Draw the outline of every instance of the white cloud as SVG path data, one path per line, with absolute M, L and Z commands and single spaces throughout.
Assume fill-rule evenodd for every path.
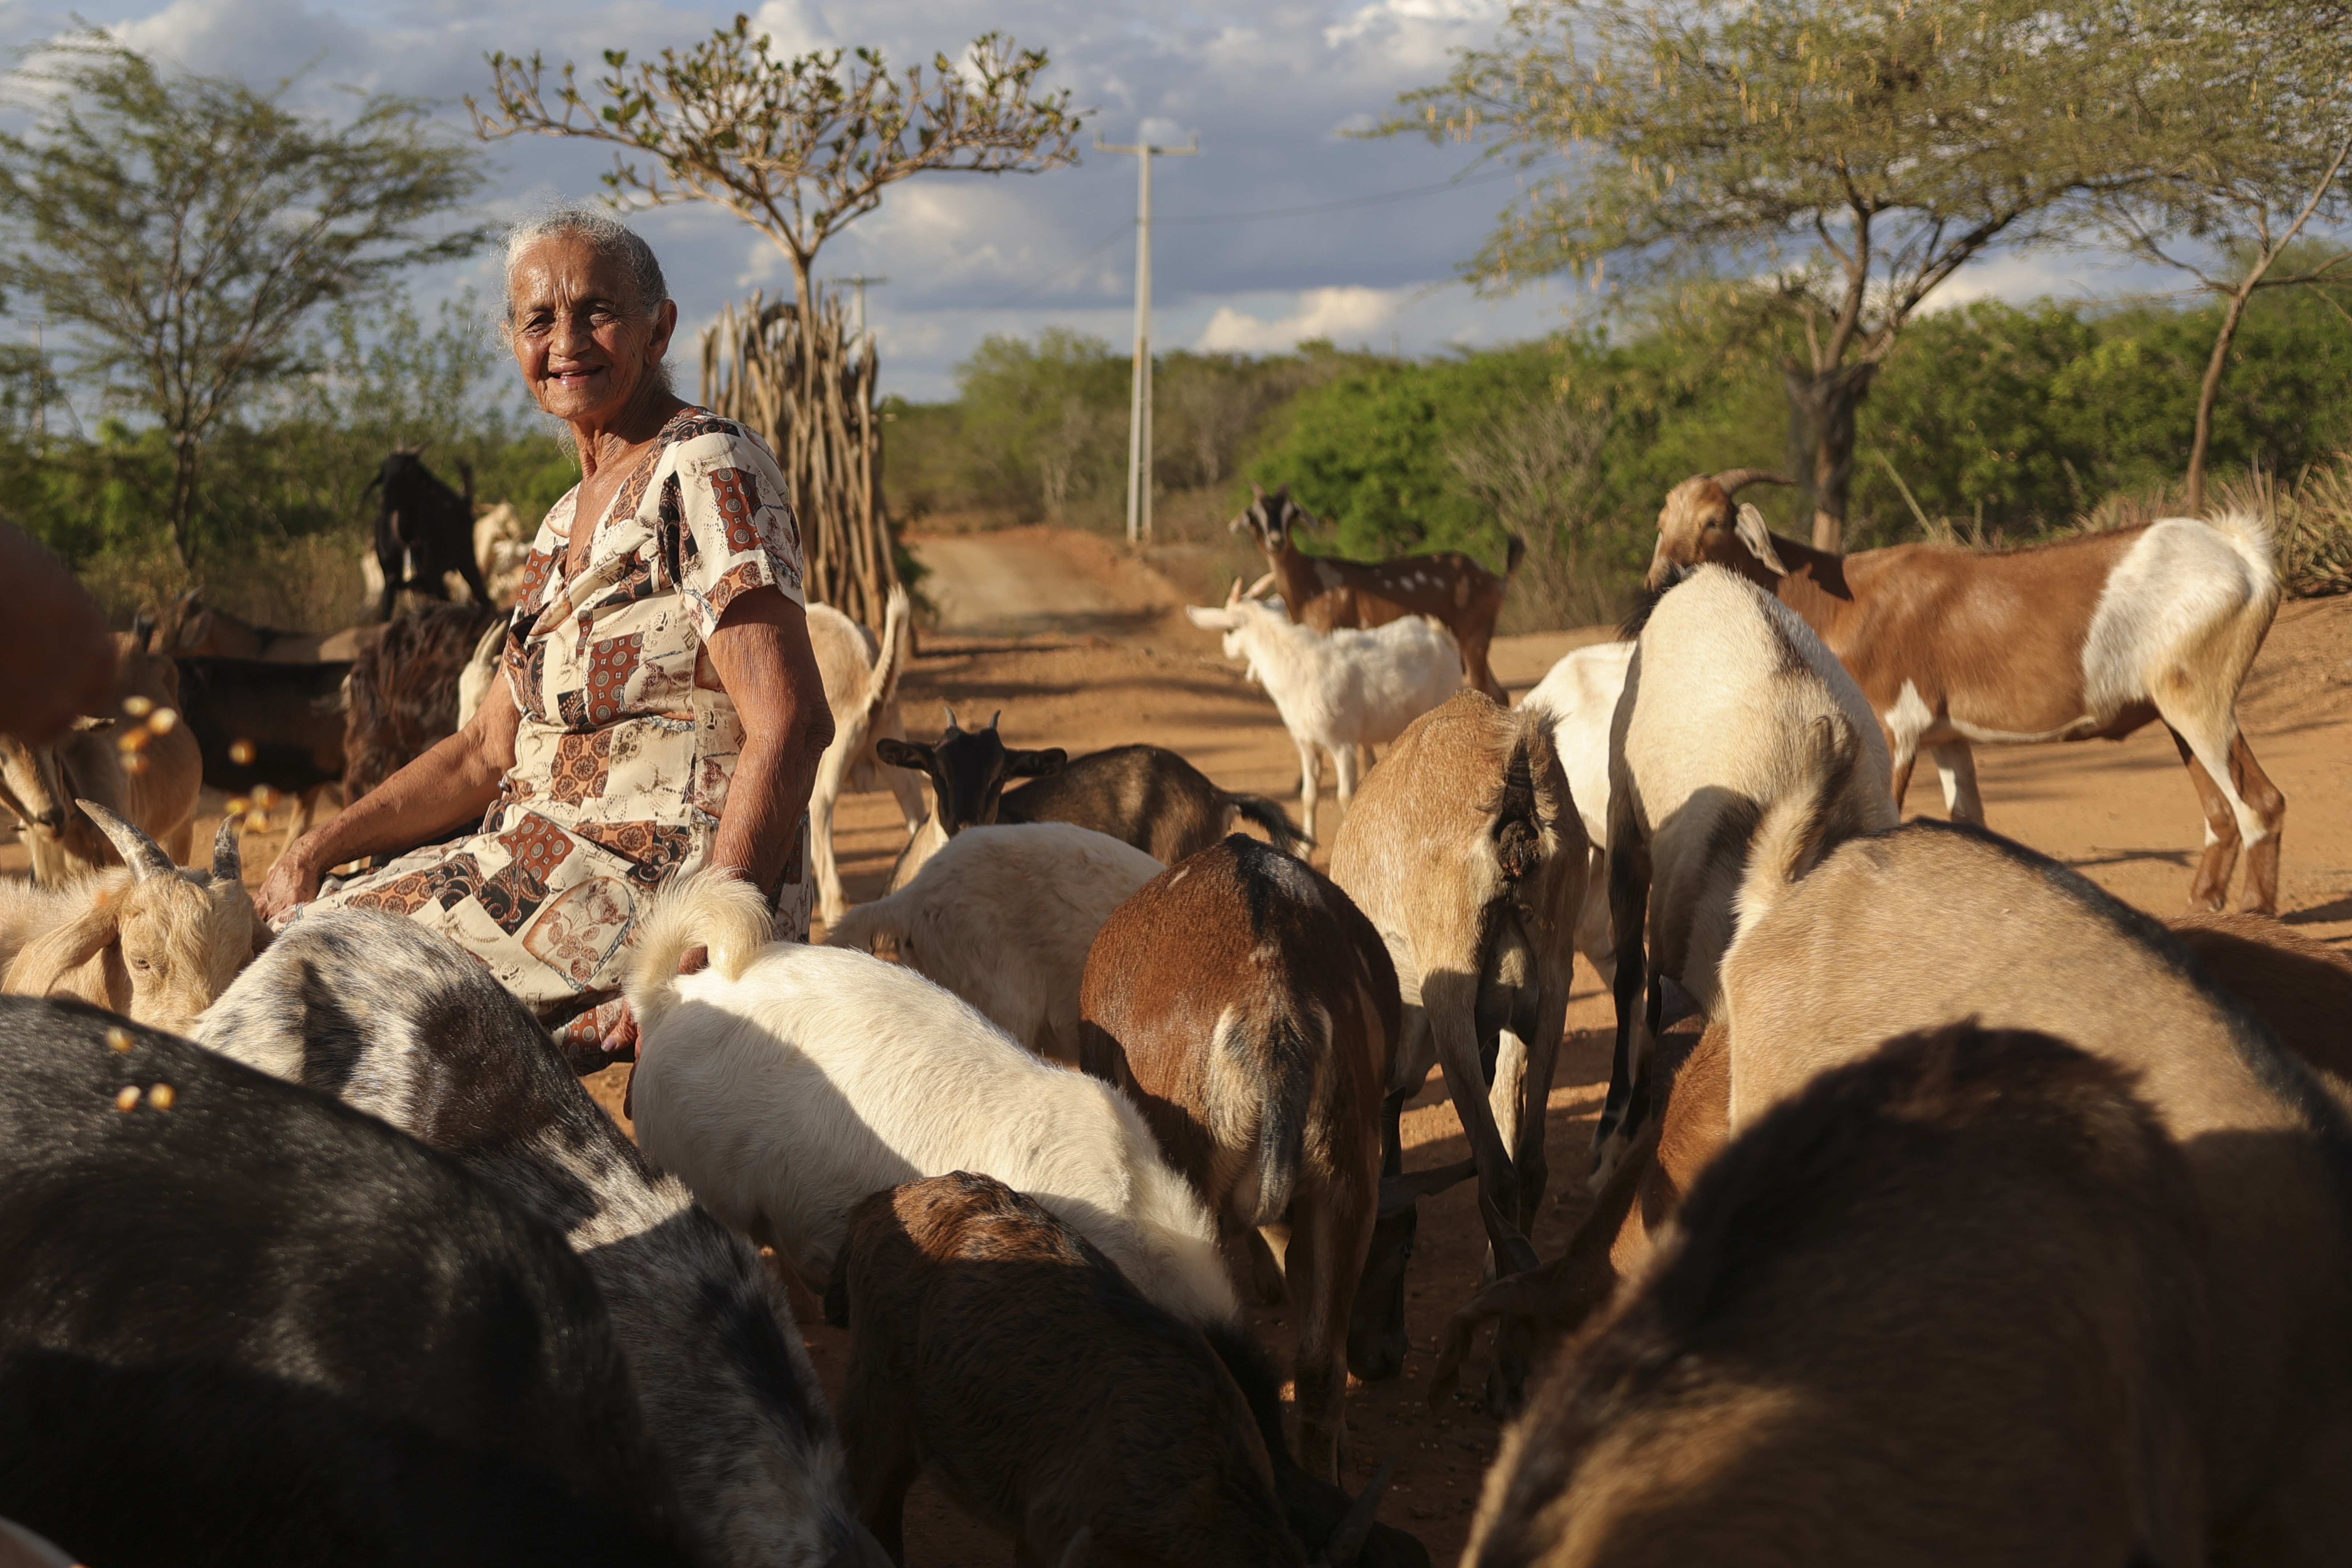
M 1202 352 L 1261 353 L 1287 351 L 1305 340 L 1323 338 L 1347 344 L 1368 342 L 1374 333 L 1386 333 L 1398 312 L 1402 290 L 1338 285 L 1307 290 L 1286 315 L 1268 321 L 1226 306 L 1219 307 L 1198 340 Z

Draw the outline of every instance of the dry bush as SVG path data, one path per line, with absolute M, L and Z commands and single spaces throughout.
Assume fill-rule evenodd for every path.
M 1591 510 L 1601 449 L 1610 426 L 1606 415 L 1584 413 L 1561 401 L 1540 402 L 1484 422 L 1448 446 L 1446 456 L 1473 494 L 1492 509 L 1506 532 L 1518 534 L 1527 543 L 1526 559 L 1512 583 L 1498 627 L 1506 633 L 1559 629 L 1616 621 L 1632 596 L 1612 553 L 1599 539 L 1603 523 Z
M 200 555 L 193 571 L 181 565 L 162 540 L 143 548 L 116 546 L 90 559 L 80 567 L 79 576 L 117 626 L 128 627 L 138 616 L 157 616 L 181 594 L 195 587 L 208 604 L 253 624 L 289 630 L 328 633 L 358 624 L 368 607 L 359 561 L 369 543 L 368 531 L 356 525 L 288 538 L 250 541 L 239 547 L 208 550 Z

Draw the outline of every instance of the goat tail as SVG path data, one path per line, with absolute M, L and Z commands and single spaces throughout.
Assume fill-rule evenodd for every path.
M 2206 525 L 2221 535 L 2245 563 L 2256 585 L 2255 598 L 2276 602 L 2282 588 L 2277 568 L 2274 532 L 2269 519 L 2250 509 L 2231 509 L 2213 513 L 2203 520 Z
M 1298 828 L 1280 805 L 1263 795 L 1224 791 L 1223 803 L 1238 816 L 1256 826 L 1265 833 L 1275 848 L 1299 860 L 1306 858 L 1305 851 L 1314 846 L 1315 841 Z
M 649 1031 L 676 999 L 679 963 L 689 948 L 706 946 L 710 968 L 730 981 L 740 976 L 758 952 L 773 939 L 773 918 L 766 899 L 755 887 L 733 875 L 705 869 L 680 879 L 653 902 L 624 989 L 641 1028 Z
M 1842 714 L 1821 714 L 1811 721 L 1802 735 L 1804 786 L 1788 792 L 1764 807 L 1751 840 L 1748 858 L 1737 899 L 1737 926 L 1743 931 L 1769 913 L 1785 889 L 1804 876 L 1832 846 L 1833 831 L 1840 826 L 1835 805 L 1848 792 L 1863 754 L 1861 739 L 1851 721 Z
M 1505 575 L 1507 580 L 1515 574 L 1522 563 L 1527 551 L 1527 545 L 1523 536 L 1514 533 L 1507 536 L 1507 563 Z
M 887 595 L 885 622 L 877 662 L 867 679 L 863 708 L 869 721 L 895 699 L 899 680 L 905 669 L 910 636 L 910 599 L 904 587 L 894 585 Z
M 908 933 L 902 906 L 894 895 L 849 910 L 839 921 L 829 925 L 824 944 L 871 953 L 876 938 L 886 935 L 903 945 Z
M 1253 1226 L 1276 1223 L 1288 1209 L 1297 1188 L 1314 1092 L 1317 1064 L 1329 1053 L 1318 1047 L 1294 1005 L 1277 1000 L 1273 1016 L 1261 1022 L 1235 1010 L 1224 1015 L 1213 1037 L 1203 1091 L 1203 1108 L 1213 1138 L 1228 1146 L 1240 1142 L 1255 1125 L 1257 1185 L 1255 1205 L 1243 1218 Z

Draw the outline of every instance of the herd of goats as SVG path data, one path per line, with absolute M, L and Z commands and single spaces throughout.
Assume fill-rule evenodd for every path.
M 1388 1470 L 1349 1495 L 1348 1386 L 1402 1375 L 1418 1202 L 1472 1180 L 1488 1260 L 1436 1346 L 1433 1403 L 1485 1347 L 1485 1400 L 1507 1425 L 1465 1564 L 2336 1563 L 2352 1521 L 2352 963 L 2274 921 L 2284 802 L 2239 733 L 2234 703 L 2281 597 L 2268 531 L 2250 516 L 2176 519 L 2005 553 L 1915 544 L 1838 557 L 1769 533 L 1739 469 L 1676 486 L 1626 639 L 1574 651 L 1513 709 L 1487 661 L 1508 580 L 1458 554 L 1352 563 L 1300 552 L 1301 507 L 1262 491 L 1244 516 L 1278 595 L 1190 609 L 1272 699 L 1302 763 L 1301 821 L 1147 744 L 1079 755 L 1008 746 L 996 722 L 910 742 L 897 706 L 912 637 L 903 593 L 877 632 L 819 605 L 808 620 L 836 728 L 810 808 L 824 943 L 778 942 L 760 895 L 730 879 L 681 878 L 641 921 L 627 994 L 643 1033 L 624 1132 L 527 1009 L 460 950 L 404 919 L 346 910 L 267 936 L 243 889 L 237 836 L 252 813 L 367 788 L 457 725 L 495 669 L 502 522 L 471 542 L 469 595 L 324 640 L 247 626 L 191 600 L 122 638 L 123 707 L 49 748 L 6 742 L 0 792 L 33 847 L 37 878 L 0 892 L 0 1563 L 57 1561 L 9 1520 L 94 1563 L 712 1563 L 869 1568 L 904 1561 L 903 1501 L 924 1475 L 1035 1564 L 1426 1565 L 1423 1544 L 1376 1517 Z M 2187 918 L 2160 923 L 1983 825 L 1970 744 L 2119 737 L 2157 720 L 2175 736 L 2207 819 Z M 1545 1117 L 1578 952 L 1612 990 L 1617 1024 L 1585 1222 L 1557 1258 L 1529 1244 L 1547 1184 Z M 909 835 L 883 898 L 849 907 L 831 845 L 842 793 L 893 790 Z M 1438 1068 L 1470 1158 L 1406 1172 L 1400 1113 Z M 777 1272 L 786 1269 L 851 1336 L 845 1387 L 827 1406 Z M 200 786 L 234 792 L 206 869 L 185 865 Z M 1290 1302 L 1288 1389 L 1242 1307 Z M 1899 819 L 1923 747 L 1954 820 Z M 1344 813 L 1313 867 L 1322 754 Z M 2244 913 L 2220 913 L 2242 850 Z

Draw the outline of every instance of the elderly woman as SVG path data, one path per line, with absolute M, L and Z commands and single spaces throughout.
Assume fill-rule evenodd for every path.
M 677 317 L 656 259 L 641 238 L 602 211 L 564 207 L 516 229 L 508 242 L 505 335 L 539 407 L 572 426 L 583 479 L 550 510 L 532 546 L 497 683 L 471 722 L 287 850 L 257 897 L 262 914 L 279 924 L 303 908 L 372 908 L 406 915 L 467 946 L 553 1027 L 581 1071 L 629 1054 L 636 1031 L 618 992 L 643 905 L 675 875 L 706 866 L 740 876 L 771 895 L 781 931 L 805 937 L 811 905 L 803 868 L 806 801 L 833 724 L 805 628 L 801 542 L 774 458 L 755 436 L 673 395 L 663 365 Z M 412 853 L 320 899 L 322 870 L 352 858 L 409 849 L 478 820 L 477 833 Z

